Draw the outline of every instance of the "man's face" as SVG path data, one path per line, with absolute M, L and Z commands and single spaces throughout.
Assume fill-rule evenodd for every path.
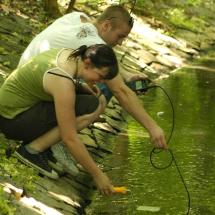
M 104 23 L 104 25 L 102 29 L 101 35 L 100 35 L 105 42 L 110 46 L 113 47 L 117 45 L 121 45 L 124 39 L 127 37 L 131 30 L 131 28 L 127 23 L 123 22 L 119 24 L 115 27 L 112 27 L 110 22 L 106 22 L 108 23 Z

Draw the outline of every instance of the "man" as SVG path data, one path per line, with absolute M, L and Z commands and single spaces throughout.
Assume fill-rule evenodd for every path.
M 66 15 L 58 19 L 52 24 L 34 38 L 23 54 L 19 63 L 19 66 L 21 66 L 32 57 L 51 48 L 71 48 L 75 49 L 83 45 L 90 45 L 98 43 L 105 43 L 112 47 L 122 44 L 123 40 L 127 37 L 131 30 L 133 25 L 133 19 L 125 8 L 119 5 L 112 5 L 105 10 L 94 22 L 90 22 L 90 18 L 83 13 L 75 12 Z M 113 79 L 105 82 L 105 83 L 125 110 L 135 118 L 142 126 L 146 128 L 150 135 L 151 140 L 155 147 L 167 149 L 167 147 L 163 131 L 156 123 L 146 112 L 140 103 L 135 93 L 126 86 L 120 74 L 119 74 Z M 106 88 L 105 90 L 102 92 L 106 92 Z
M 110 46 L 113 47 L 117 45 L 121 45 L 123 41 L 129 34 L 133 25 L 133 19 L 130 15 L 126 9 L 119 5 L 114 5 L 107 8 L 95 21 L 91 21 L 89 17 L 85 14 L 80 12 L 74 12 L 66 15 L 58 19 L 39 34 L 34 38 L 24 52 L 20 60 L 18 67 L 22 65 L 26 62 L 32 57 L 38 54 L 48 50 L 52 48 L 69 48 L 76 49 L 83 45 L 89 46 L 95 44 L 103 44 L 105 43 Z M 144 79 L 146 76 L 142 74 L 138 74 L 134 75 L 121 68 L 121 75 L 123 75 L 124 80 L 128 81 L 138 79 Z M 111 91 L 104 85 L 100 84 L 99 87 L 102 91 L 106 98 L 107 102 L 111 99 L 112 95 Z
M 125 9 L 118 5 L 109 7 L 93 22 L 86 14 L 79 12 L 74 12 L 66 15 L 58 19 L 51 25 L 44 30 L 34 38 L 26 49 L 21 58 L 18 66 L 20 66 L 30 59 L 32 57 L 51 48 L 59 48 L 66 47 L 70 48 L 75 49 L 83 45 L 91 45 L 97 43 L 105 43 L 110 46 L 113 47 L 117 45 L 121 45 L 123 40 L 127 37 L 133 25 L 133 19 Z M 131 78 L 133 81 L 133 74 L 129 73 L 124 70 L 123 72 L 123 76 L 128 82 Z M 121 20 L 126 22 L 126 26 L 120 26 L 116 25 L 117 19 L 121 19 Z M 145 78 L 146 76 L 141 73 L 135 78 Z
M 74 49 L 78 48 L 82 45 L 87 45 L 87 46 L 95 44 L 104 43 L 112 47 L 122 44 L 123 40 L 127 37 L 130 32 L 133 25 L 133 18 L 129 14 L 122 6 L 114 5 L 107 8 L 95 21 L 91 22 L 90 18 L 86 14 L 79 12 L 73 12 L 62 17 L 58 19 L 39 34 L 34 38 L 24 52 L 20 60 L 19 65 L 20 66 L 30 59 L 32 57 L 51 48 L 70 48 Z

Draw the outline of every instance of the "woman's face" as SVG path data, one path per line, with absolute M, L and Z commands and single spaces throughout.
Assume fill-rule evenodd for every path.
M 105 81 L 105 77 L 106 77 L 108 73 L 108 69 L 107 67 L 97 68 L 91 65 L 86 67 L 85 67 L 82 73 L 82 77 L 86 82 L 99 83 L 103 82 Z
M 104 82 L 106 75 L 107 77 L 108 72 L 108 68 L 106 67 L 98 68 L 91 66 L 91 68 L 84 69 L 83 73 L 82 74 L 84 80 L 88 82 L 97 83 L 99 83 Z

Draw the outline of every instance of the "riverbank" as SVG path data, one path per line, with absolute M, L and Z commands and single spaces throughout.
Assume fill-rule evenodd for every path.
M 49 214 L 84 214 L 84 209 L 91 201 L 91 193 L 94 192 L 90 177 L 84 171 L 80 170 L 80 174 L 76 176 L 66 175 L 55 181 L 42 177 L 38 177 L 35 171 L 20 164 L 15 158 L 7 159 L 4 155 L 4 151 L 7 145 L 15 143 L 0 136 L 1 147 L 0 151 L 1 155 L 0 163 L 1 167 L 0 182 L 5 191 L 0 190 L 0 198 L 4 200 L 0 204 L 1 209 L 6 211 L 5 214 L 13 213 L 20 214 L 36 214 L 40 213 L 44 214 L 49 211 Z M 203 32 L 195 32 L 183 29 L 179 29 L 173 34 L 166 30 L 169 29 L 167 24 L 153 18 L 140 15 L 133 15 L 135 19 L 135 24 L 129 37 L 122 46 L 115 49 L 122 66 L 133 73 L 142 72 L 147 75 L 153 80 L 157 80 L 168 77 L 170 73 L 184 66 L 188 65 L 206 51 L 213 47 L 215 43 L 215 28 L 212 24 L 208 26 L 207 33 Z M 28 0 L 25 6 L 20 0 L 19 7 L 11 7 L 7 4 L 1 4 L 0 41 L 0 82 L 15 68 L 23 51 L 34 35 L 38 33 L 44 26 L 51 22 L 42 11 L 38 9 L 36 4 L 32 6 Z M 81 137 L 86 144 L 94 159 L 101 165 L 103 160 L 110 154 L 114 145 L 109 145 L 106 140 L 113 137 L 120 129 L 124 123 L 121 108 L 114 99 L 104 115 L 106 122 L 94 124 L 91 128 L 86 129 L 81 132 Z M 95 11 L 91 9 L 90 11 L 82 5 L 77 4 L 75 8 L 83 11 L 90 15 L 96 15 Z M 107 5 L 103 5 L 100 8 L 101 12 Z M 213 55 L 210 59 L 214 59 Z

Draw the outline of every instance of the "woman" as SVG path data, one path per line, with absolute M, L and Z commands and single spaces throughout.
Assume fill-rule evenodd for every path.
M 118 66 L 116 57 L 112 49 L 103 44 L 98 44 L 89 47 L 83 46 L 76 50 L 66 49 L 59 50 L 53 49 L 43 53 L 33 58 L 27 63 L 13 72 L 6 80 L 0 89 L 0 128 L 6 137 L 23 141 L 23 143 L 15 152 L 16 156 L 23 162 L 37 169 L 43 174 L 54 179 L 58 177 L 57 173 L 49 167 L 46 157 L 42 155 L 50 146 L 62 139 L 76 160 L 91 174 L 101 193 L 108 195 L 114 191 L 108 178 L 97 166 L 89 154 L 84 145 L 78 137 L 77 131 L 82 129 L 94 121 L 104 109 L 105 98 L 93 84 L 114 78 L 118 72 Z M 90 85 L 80 83 L 79 79 L 82 79 Z

